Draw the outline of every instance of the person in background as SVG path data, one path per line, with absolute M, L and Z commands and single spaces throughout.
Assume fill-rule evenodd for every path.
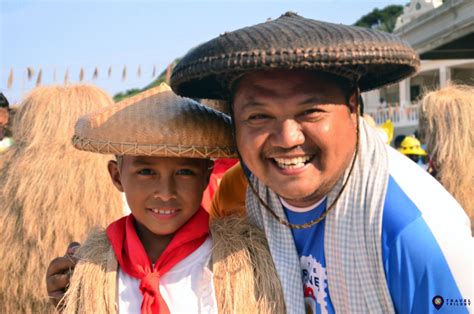
M 9 119 L 9 103 L 5 96 L 1 92 L 0 94 L 0 141 L 1 139 L 2 141 L 5 136 L 6 127 L 8 123 Z
M 407 136 L 404 134 L 400 134 L 396 136 L 394 140 L 394 148 L 398 150 L 401 146 L 401 144 L 405 138 Z
M 9 122 L 11 118 L 10 112 L 9 103 L 7 99 L 2 92 L 0 93 L 0 154 L 4 153 L 13 143 L 13 141 L 9 133 L 10 133 L 8 128 Z
M 89 154 L 75 150 L 71 144 L 74 124 L 78 118 L 88 112 L 110 105 L 113 101 L 110 96 L 97 87 L 84 85 L 70 85 L 66 86 L 47 86 L 35 88 L 20 102 L 12 124 L 15 143 L 9 150 L 0 156 L 0 161 L 3 165 L 0 170 L 0 222 L 2 229 L 0 242 L 0 313 L 44 313 L 54 310 L 45 291 L 44 273 L 52 256 L 63 254 L 65 245 L 75 239 L 82 240 L 88 230 L 94 226 L 104 226 L 122 215 L 122 203 L 120 194 L 110 184 L 110 178 L 103 165 L 108 159 L 104 156 Z M 63 279 L 68 276 L 67 272 L 57 275 Z
M 471 231 L 474 236 L 474 163 L 471 159 L 474 155 L 474 87 L 463 85 L 451 85 L 439 90 L 430 92 L 423 97 L 420 108 L 419 133 L 422 140 L 426 143 L 428 152 L 430 156 L 430 171 L 439 181 L 456 199 L 463 207 L 471 221 Z
M 405 136 L 398 149 L 398 151 L 419 165 L 427 171 L 427 166 L 425 166 L 424 160 L 427 155 L 426 151 L 422 148 L 419 140 L 413 135 L 411 136 Z

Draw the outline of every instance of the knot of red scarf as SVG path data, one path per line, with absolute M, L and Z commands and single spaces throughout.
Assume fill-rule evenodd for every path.
M 140 290 L 144 296 L 147 292 L 149 295 L 154 296 L 160 293 L 159 290 L 159 279 L 160 277 L 158 272 L 151 272 L 146 275 L 141 279 L 140 286 Z
M 140 290 L 143 295 L 143 299 L 141 307 L 141 312 L 151 314 L 162 314 L 169 313 L 168 307 L 160 293 L 159 286 L 160 274 L 163 275 L 179 262 L 188 256 L 203 244 L 207 237 L 209 232 L 208 224 L 209 214 L 201 207 L 193 217 L 174 234 L 173 238 L 152 268 L 152 264 L 136 232 L 134 224 L 134 217 L 131 215 L 121 218 L 110 225 L 107 229 L 107 235 L 121 269 L 129 275 L 140 280 Z

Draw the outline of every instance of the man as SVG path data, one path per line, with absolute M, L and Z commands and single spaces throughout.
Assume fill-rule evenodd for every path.
M 469 311 L 472 294 L 472 258 L 470 242 L 469 221 L 453 198 L 427 174 L 413 163 L 385 145 L 359 117 L 358 91 L 365 91 L 396 82 L 414 73 L 419 63 L 417 55 L 411 48 L 394 36 L 370 30 L 309 20 L 292 13 L 288 13 L 276 20 L 224 34 L 190 51 L 175 68 L 171 80 L 172 87 L 181 96 L 230 100 L 234 123 L 236 142 L 249 183 L 246 195 L 246 210 L 250 219 L 265 231 L 285 294 L 286 310 L 291 313 L 312 312 L 388 313 L 393 312 L 435 312 L 439 309 L 455 311 Z M 221 215 L 235 210 L 225 203 L 220 205 Z M 227 195 L 228 204 L 238 204 L 231 195 Z M 463 300 L 457 307 L 452 303 L 453 299 Z
M 467 311 L 472 293 L 472 261 L 468 221 L 462 209 L 446 191 L 413 163 L 385 145 L 375 132 L 359 119 L 358 91 L 365 91 L 396 82 L 414 73 L 419 63 L 416 53 L 408 46 L 392 35 L 375 31 L 305 19 L 293 13 L 288 13 L 276 20 L 224 34 L 192 50 L 175 68 L 171 80 L 172 87 L 178 94 L 191 97 L 230 100 L 237 146 L 242 160 L 242 170 L 232 168 L 231 174 L 240 179 L 245 171 L 248 182 L 221 190 L 232 177 L 224 176 L 216 199 L 225 200 L 220 204 L 218 216 L 234 211 L 241 201 L 234 198 L 247 186 L 244 214 L 265 231 L 284 292 L 287 313 L 317 312 L 346 313 L 434 312 L 438 309 Z M 451 300 L 466 300 L 466 305 L 453 307 Z M 449 207 L 449 215 L 442 214 Z

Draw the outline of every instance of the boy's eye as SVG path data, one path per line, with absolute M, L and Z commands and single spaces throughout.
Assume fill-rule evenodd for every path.
M 153 175 L 156 173 L 151 169 L 150 169 L 144 168 L 146 169 L 142 169 L 137 172 L 140 175 Z
M 193 171 L 189 169 L 181 169 L 177 171 L 176 174 L 179 175 L 193 175 L 195 174 L 194 171 Z

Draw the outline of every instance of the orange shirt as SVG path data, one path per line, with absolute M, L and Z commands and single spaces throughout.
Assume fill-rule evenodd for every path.
M 248 183 L 243 170 L 239 162 L 227 171 L 222 178 L 218 189 L 214 195 L 210 211 L 210 219 L 215 218 L 224 217 L 233 214 L 237 214 L 243 216 L 246 214 L 245 204 L 246 194 L 246 190 Z

